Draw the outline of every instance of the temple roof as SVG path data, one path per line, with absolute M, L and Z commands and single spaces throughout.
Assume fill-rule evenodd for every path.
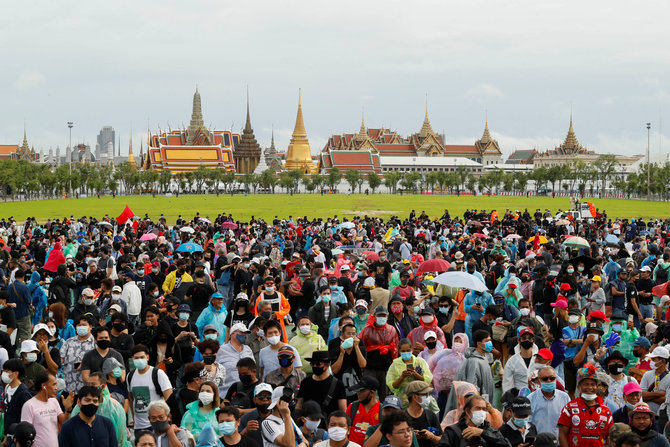
M 201 106 L 201 97 L 196 86 L 196 90 L 193 97 L 193 104 L 191 120 L 187 131 L 188 137 L 188 144 L 195 144 L 197 138 L 199 134 L 206 132 L 206 128 L 204 124 L 202 111 Z
M 304 124 L 301 102 L 301 92 L 299 89 L 299 101 L 297 114 L 296 121 L 293 133 L 293 138 L 300 137 L 306 137 L 307 135 Z
M 247 106 L 246 123 L 241 138 L 240 143 L 236 149 L 235 152 L 236 157 L 253 156 L 260 156 L 261 152 L 261 148 L 256 139 L 250 120 L 249 98 L 247 93 Z
M 426 103 L 426 108 L 425 117 L 420 131 L 419 134 L 420 137 L 424 138 L 431 134 L 435 134 L 431 126 L 428 114 L 428 107 Z

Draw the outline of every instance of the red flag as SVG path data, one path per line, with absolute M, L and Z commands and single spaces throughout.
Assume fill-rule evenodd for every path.
M 139 221 L 137 220 L 135 220 L 132 225 L 133 230 L 136 234 L 137 230 L 139 224 Z
M 590 212 L 593 218 L 595 218 L 597 214 L 596 211 L 595 207 L 592 202 L 587 202 L 587 204 L 589 207 Z
M 536 234 L 533 241 L 533 250 L 536 251 L 540 248 L 540 238 L 539 234 Z
M 121 215 L 117 217 L 117 221 L 120 225 L 124 225 L 124 224 L 135 215 L 127 204 L 124 210 L 121 214 Z

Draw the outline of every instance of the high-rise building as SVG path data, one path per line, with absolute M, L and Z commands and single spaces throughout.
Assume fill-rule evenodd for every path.
M 97 137 L 97 141 L 95 149 L 95 155 L 98 160 L 111 160 L 114 158 L 116 146 L 115 145 L 116 133 L 112 126 L 104 126 Z

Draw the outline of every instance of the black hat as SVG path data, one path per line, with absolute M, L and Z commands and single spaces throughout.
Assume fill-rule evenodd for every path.
M 311 418 L 309 419 L 318 420 L 324 417 L 322 412 L 321 407 L 317 402 L 312 400 L 307 400 L 309 401 L 304 402 L 303 407 L 304 416 Z
M 305 358 L 305 360 L 311 363 L 322 363 L 327 362 L 328 364 L 331 360 L 330 359 L 329 352 L 327 351 L 313 351 L 311 357 L 309 357 Z
M 435 315 L 435 313 L 434 309 L 430 307 L 427 307 L 421 310 L 419 315 Z
M 590 331 L 596 331 L 600 333 L 601 335 L 604 334 L 604 330 L 601 325 L 595 322 L 591 322 L 586 325 L 585 333 L 586 333 Z
M 525 397 L 517 396 L 511 403 L 511 408 L 514 414 L 520 416 L 528 416 L 532 413 L 530 400 Z
M 34 427 L 31 423 L 27 422 L 18 422 L 20 423 L 11 424 L 7 434 L 12 434 L 15 440 L 22 446 L 28 447 L 32 446 L 36 435 L 36 431 Z
M 519 390 L 515 388 L 512 388 L 504 393 L 501 398 L 501 402 L 503 409 L 503 410 L 510 409 L 511 409 L 511 405 L 514 400 L 517 396 L 518 398 Z
M 355 384 L 350 387 L 350 391 L 356 392 L 366 390 L 377 390 L 379 387 L 379 381 L 375 378 L 371 376 L 362 376 L 360 380 Z
M 605 359 L 605 363 L 608 364 L 611 360 L 616 360 L 620 361 L 624 363 L 624 368 L 629 362 L 629 360 L 625 358 L 619 350 L 614 350 L 611 355 Z
M 558 447 L 558 442 L 555 436 L 551 433 L 545 432 L 546 433 L 541 433 L 536 436 L 534 444 L 533 443 L 534 447 Z

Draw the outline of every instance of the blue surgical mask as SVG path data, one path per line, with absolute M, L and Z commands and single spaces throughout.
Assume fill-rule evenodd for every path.
M 550 382 L 542 382 L 540 386 L 541 390 L 545 392 L 552 392 L 556 390 L 556 382 L 554 381 Z
M 402 352 L 404 353 L 400 353 L 401 359 L 404 361 L 408 361 L 412 359 L 413 355 L 411 352 Z
M 112 372 L 112 375 L 116 378 L 120 378 L 122 375 L 122 368 L 120 367 L 115 367 Z
M 219 432 L 224 435 L 231 435 L 235 433 L 235 422 L 222 422 L 220 423 L 219 424 Z
M 206 334 L 204 337 L 204 339 L 213 340 L 218 340 L 218 336 L 215 332 L 215 334 Z
M 136 369 L 141 370 L 142 370 L 147 367 L 147 359 L 145 358 L 140 358 L 138 359 L 133 359 L 133 363 Z
M 138 277 L 139 276 L 144 276 L 144 270 L 137 270 Z
M 635 405 L 628 402 L 625 403 L 625 404 L 628 409 L 632 410 L 635 406 Z
M 387 318 L 385 317 L 376 317 L 376 323 L 378 326 L 382 326 L 386 324 L 387 322 Z
M 490 340 L 486 342 L 484 347 L 486 352 L 491 352 L 493 349 L 493 344 Z
M 321 297 L 323 302 L 325 303 L 329 303 L 331 299 L 331 295 L 329 294 L 323 294 Z
M 89 332 L 89 327 L 87 326 L 77 326 L 76 329 L 77 335 L 82 337 L 87 335 Z
M 346 340 L 342 341 L 341 345 L 343 349 L 348 349 L 352 347 L 353 347 L 354 341 L 353 337 L 351 338 L 347 338 Z
M 189 319 L 190 315 L 190 313 L 186 312 L 182 312 L 178 314 L 180 320 L 185 321 Z
M 515 416 L 514 420 L 514 424 L 518 427 L 524 427 L 528 425 L 529 419 L 528 417 L 524 418 L 516 418 Z
M 617 332 L 622 332 L 623 328 L 623 324 L 618 323 L 616 324 L 612 324 L 612 331 Z
M 440 307 L 439 310 L 439 312 L 445 315 L 448 314 L 449 310 L 449 307 Z
M 415 306 L 413 307 L 413 311 L 415 314 L 419 314 L 420 310 L 420 307 L 419 306 Z
M 246 340 L 246 334 L 236 334 L 235 336 L 238 342 L 239 342 L 242 344 L 244 344 Z

